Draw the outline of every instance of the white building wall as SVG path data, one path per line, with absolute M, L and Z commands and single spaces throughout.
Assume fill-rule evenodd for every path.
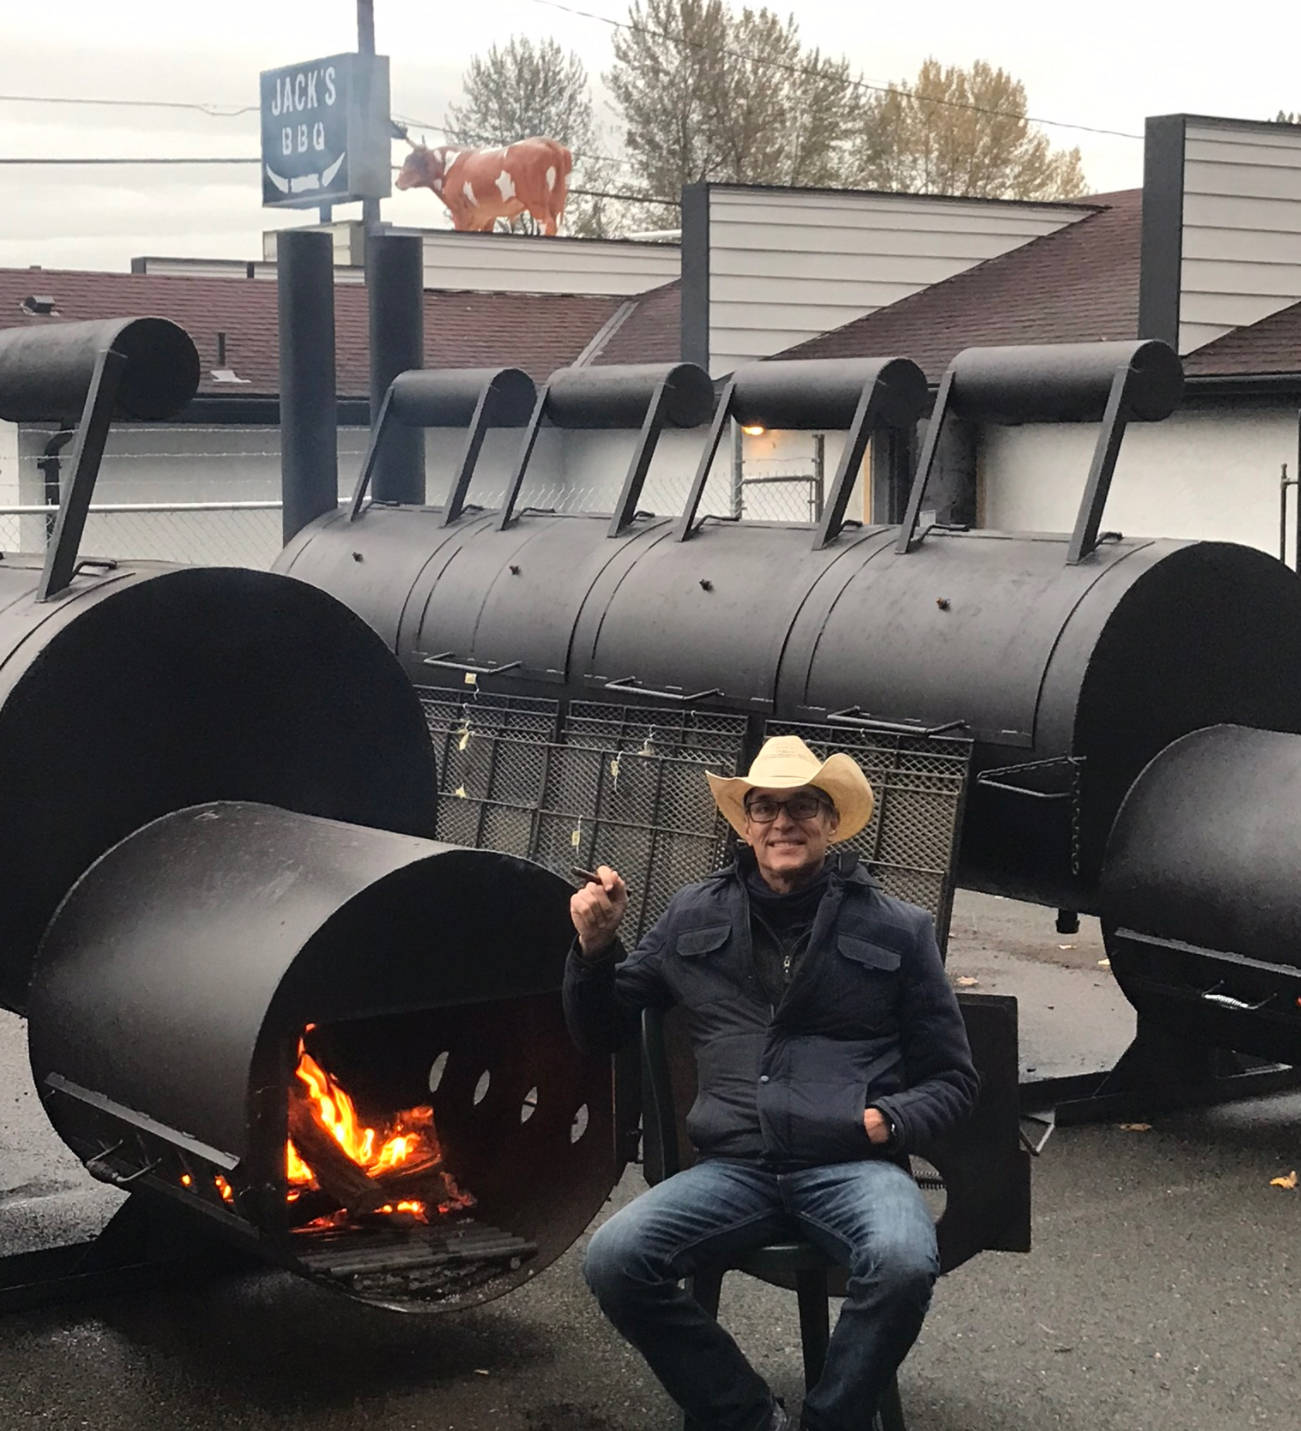
M 1081 206 L 960 200 L 924 196 L 710 185 L 708 190 L 709 318 L 710 369 L 716 375 L 729 372 L 740 363 L 771 354 L 835 328 L 1087 215 L 1091 209 Z
M 240 503 L 280 503 L 280 436 L 278 428 L 213 425 L 120 425 L 111 430 L 81 548 L 83 556 L 166 560 L 203 565 L 269 566 L 281 547 L 281 514 L 277 506 L 241 507 Z M 0 444 L 0 549 L 38 553 L 44 549 L 46 521 L 42 516 L 17 516 L 8 509 L 44 503 L 44 479 L 37 465 L 52 432 L 48 427 L 25 426 L 18 430 L 16 488 L 5 481 L 4 447 Z M 339 488 L 342 496 L 351 492 L 366 448 L 366 429 L 339 429 Z M 70 442 L 61 452 L 65 481 L 74 444 Z M 196 504 L 212 504 L 215 510 L 185 510 Z M 104 506 L 133 508 L 128 511 L 101 511 Z
M 1251 324 L 1301 299 L 1301 126 L 1188 119 L 1185 129 L 1179 352 L 1188 353 L 1236 327 Z
M 676 279 L 680 272 L 680 246 L 670 243 L 429 230 L 395 229 L 396 233 L 418 233 L 423 241 L 424 288 L 464 291 L 626 295 L 638 294 Z M 335 240 L 335 265 L 350 268 L 359 281 L 364 258 L 361 224 L 354 223 L 327 225 Z M 275 258 L 275 232 L 263 233 L 264 260 Z
M 523 429 L 492 429 L 486 436 L 467 495 L 467 502 L 485 507 L 499 506 L 504 500 L 516 468 L 524 434 Z M 564 481 L 561 434 L 545 428 L 538 436 L 517 506 L 553 506 Z M 464 452 L 465 442 L 464 429 L 426 429 L 426 496 L 430 505 L 442 505 Z
M 20 429 L 17 424 L 0 421 L 0 505 L 16 505 L 20 499 Z
M 101 472 L 95 504 L 129 505 L 136 511 L 91 514 L 82 548 L 85 555 L 267 567 L 280 549 L 280 513 L 274 506 L 252 511 L 239 502 L 278 503 L 280 491 L 279 433 L 273 428 L 135 426 L 114 430 Z M 1183 411 L 1158 424 L 1133 424 L 1127 431 L 1102 524 L 1127 535 L 1229 540 L 1278 554 L 1281 468 L 1294 477 L 1299 456 L 1296 408 L 1262 402 L 1251 406 Z M 1091 425 L 1041 425 L 985 429 L 979 448 L 980 523 L 995 530 L 1066 532 L 1074 524 L 1097 433 Z M 563 510 L 612 511 L 631 459 L 636 433 L 543 431 L 531 462 L 518 505 Z M 45 520 L 4 514 L 9 507 L 40 505 L 44 483 L 36 465 L 50 430 L 0 423 L 0 550 L 42 551 Z M 664 516 L 681 512 L 705 442 L 706 428 L 664 433 L 638 507 Z M 744 476 L 813 476 L 813 433 L 771 432 L 743 439 Z M 742 489 L 742 519 L 791 522 L 810 520 L 808 482 L 749 484 Z M 485 442 L 468 501 L 488 507 L 499 505 L 516 461 L 521 432 L 494 431 Z M 462 433 L 431 430 L 427 437 L 427 487 L 430 504 L 440 504 L 463 447 Z M 722 517 L 735 515 L 732 442 L 724 437 L 698 511 Z M 351 492 L 366 449 L 366 430 L 346 427 L 339 433 L 339 487 L 341 499 Z M 825 434 L 824 481 L 828 493 L 844 443 L 842 432 Z M 848 503 L 847 518 L 869 523 L 871 515 L 860 472 Z M 1287 561 L 1294 562 L 1295 492 L 1289 495 Z M 218 511 L 183 511 L 193 503 L 218 503 Z
M 739 515 L 743 520 L 797 522 L 813 520 L 814 434 L 806 431 L 773 431 L 742 437 L 742 482 Z M 631 432 L 566 432 L 561 501 L 568 510 L 611 510 L 625 479 L 637 436 Z M 638 508 L 661 515 L 676 515 L 683 510 L 706 443 L 707 427 L 689 431 L 671 430 L 662 435 Z M 719 445 L 698 510 L 698 515 L 737 516 L 733 440 L 729 432 Z M 823 490 L 828 493 L 843 446 L 843 432 L 824 433 Z M 846 515 L 849 520 L 868 520 L 861 472 L 852 488 Z
M 1124 535 L 1227 540 L 1279 554 L 1280 477 L 1283 464 L 1294 477 L 1298 455 L 1297 416 L 1294 408 L 1263 404 L 1216 409 L 1184 410 L 1157 424 L 1133 424 L 1127 429 L 1102 522 L 1103 530 L 1121 530 Z M 978 461 L 981 526 L 1002 530 L 1068 532 L 1073 528 L 1090 463 L 1097 429 L 1091 425 L 1036 424 L 983 430 Z M 1294 563 L 1292 505 L 1289 497 L 1287 561 Z

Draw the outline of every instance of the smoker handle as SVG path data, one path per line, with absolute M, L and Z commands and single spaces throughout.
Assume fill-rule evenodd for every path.
M 993 768 L 977 773 L 976 784 L 1020 797 L 1046 801 L 1073 800 L 1076 793 L 1070 789 L 1062 791 L 1038 791 L 1024 785 L 1017 785 L 990 777 L 1000 775 L 1009 775 L 1052 767 L 1059 767 L 1064 764 L 1078 767 L 1082 760 L 1075 757 L 1055 757 L 1047 759 L 1017 765 Z
M 494 675 L 503 673 L 521 666 L 523 661 L 518 660 L 496 665 L 485 665 L 455 659 L 453 652 L 443 652 L 436 656 L 427 656 L 421 659 L 423 664 L 444 669 L 454 670 L 473 675 Z
M 826 719 L 827 723 L 846 725 L 888 733 L 919 736 L 928 738 L 967 728 L 967 721 L 956 720 L 930 727 L 906 722 L 895 722 L 880 720 L 860 714 L 861 707 L 855 706 L 840 711 L 829 713 Z
M 1071 791 L 1049 792 L 1042 792 L 1000 781 L 986 779 L 977 775 L 977 783 L 983 787 L 1031 799 L 1046 801 L 1070 800 L 1072 796 Z
M 680 703 L 689 703 L 715 696 L 725 694 L 720 687 L 689 693 L 676 693 L 645 686 L 634 676 L 601 682 L 601 690 L 647 696 Z

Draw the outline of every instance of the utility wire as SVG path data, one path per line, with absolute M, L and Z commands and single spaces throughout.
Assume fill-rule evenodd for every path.
M 754 66 L 774 69 L 810 78 L 825 79 L 825 72 L 815 68 L 762 57 L 724 47 L 716 47 L 665 32 L 619 20 L 554 0 L 530 0 L 535 4 L 601 23 L 613 28 L 640 34 L 686 47 L 736 58 Z M 852 78 L 845 82 L 851 87 L 875 93 L 918 99 L 922 102 L 999 117 L 1012 118 L 1039 125 L 1141 141 L 1145 136 L 1126 131 L 1049 119 L 964 102 L 919 96 L 911 91 Z
M 259 157 L 42 157 L 25 156 L 19 157 L 0 156 L 0 166 L 29 166 L 60 165 L 64 166 L 141 165 L 256 165 L 262 162 Z M 610 199 L 672 207 L 677 207 L 677 202 L 645 195 L 571 187 L 568 192 L 578 196 Z M 326 196 L 320 202 L 330 202 Z
M 0 158 L 0 165 L 67 165 L 78 166 L 121 165 L 236 165 L 259 164 L 263 161 L 257 157 L 134 157 L 130 156 L 94 157 L 59 157 L 7 156 Z
M 729 56 L 761 68 L 769 68 L 810 78 L 824 78 L 824 74 L 814 68 L 766 58 L 724 47 L 714 47 L 680 36 L 634 24 L 554 0 L 531 0 L 532 3 L 623 30 L 687 47 Z M 230 106 L 213 103 L 138 99 L 0 94 L 0 102 L 182 109 L 201 113 L 210 117 L 229 118 L 259 111 L 259 105 Z M 1144 135 L 1104 127 L 1081 124 L 991 108 L 966 102 L 920 96 L 922 102 L 991 116 L 1013 118 L 1043 126 L 1135 140 L 1142 140 Z M 853 78 L 846 80 L 848 86 L 873 93 L 919 98 L 913 91 Z M 450 132 L 447 126 L 411 120 L 416 126 L 446 134 Z M 587 154 L 579 157 L 596 158 L 631 166 L 632 161 L 608 155 Z M 475 142 L 498 142 L 478 135 Z
M 41 104 L 88 105 L 178 109 L 197 111 L 210 117 L 229 118 L 258 111 L 259 105 L 229 106 L 212 103 L 116 98 L 102 98 L 0 94 L 0 102 Z

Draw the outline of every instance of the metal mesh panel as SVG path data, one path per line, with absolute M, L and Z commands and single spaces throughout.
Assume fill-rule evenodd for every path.
M 534 734 L 548 740 L 555 739 L 559 718 L 559 702 L 555 700 L 484 692 L 476 686 L 463 688 L 417 687 L 427 725 L 436 739 L 445 733 L 455 731 L 457 735 L 507 733 L 518 736 Z
M 746 717 L 688 707 L 652 707 L 591 702 L 571 702 L 561 735 L 565 743 L 664 755 L 697 752 L 730 758 L 733 770 L 744 743 L 747 725 Z
M 708 767 L 726 775 L 735 772 L 735 755 L 657 754 L 552 742 L 482 727 L 477 706 L 467 721 L 458 708 L 453 716 L 440 709 L 435 718 L 457 722 L 432 730 L 439 775 L 438 839 L 527 856 L 568 878 L 572 867 L 606 863 L 618 869 L 629 887 L 629 909 L 624 924 L 625 940 L 635 943 L 681 885 L 701 878 L 722 861 L 727 830 L 713 803 L 703 773 Z M 538 712 L 490 706 L 488 720 L 537 717 Z
M 941 950 L 946 947 L 952 904 L 958 836 L 961 824 L 972 745 L 970 739 L 919 737 L 768 721 L 767 735 L 798 734 L 822 760 L 837 749 L 852 755 L 866 773 L 875 793 L 875 806 L 869 826 L 847 843 L 870 865 L 886 892 L 928 910 L 934 917 Z

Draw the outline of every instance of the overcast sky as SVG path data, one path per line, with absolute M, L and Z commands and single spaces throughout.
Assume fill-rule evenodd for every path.
M 1301 111 L 1301 23 L 1294 0 L 1270 0 L 1213 16 L 1197 7 L 1107 0 L 1067 7 L 1026 0 L 933 0 L 928 4 L 847 4 L 845 0 L 799 0 L 792 8 L 806 42 L 848 57 L 859 76 L 876 84 L 912 77 L 927 56 L 961 66 L 983 57 L 1025 82 L 1031 115 L 1140 137 L 1145 117 L 1177 111 L 1269 120 L 1281 108 Z M 227 0 L 200 6 L 168 1 L 0 0 L 0 95 L 202 102 L 225 108 L 258 104 L 258 71 L 356 48 L 356 0 Z M 261 208 L 257 166 L 87 167 L 0 164 L 0 265 L 125 270 L 134 254 L 258 258 L 264 229 L 315 219 L 314 210 L 286 214 Z M 377 50 L 391 57 L 392 111 L 434 125 L 443 121 L 469 57 L 517 33 L 552 38 L 581 55 L 595 79 L 609 65 L 612 28 L 537 0 L 476 0 L 470 5 L 427 0 L 374 0 Z M 0 99 L 0 157 L 257 156 L 258 116 L 211 117 L 187 110 L 19 103 Z M 1141 183 L 1142 140 L 1052 126 L 1054 144 L 1080 146 L 1090 187 L 1098 193 Z M 419 189 L 384 202 L 383 217 L 399 224 L 444 225 L 445 213 L 429 191 Z M 627 14 L 623 0 L 572 0 L 573 7 L 617 19 Z M 359 215 L 359 205 L 336 209 L 336 217 Z M 606 111 L 613 146 L 617 120 Z

